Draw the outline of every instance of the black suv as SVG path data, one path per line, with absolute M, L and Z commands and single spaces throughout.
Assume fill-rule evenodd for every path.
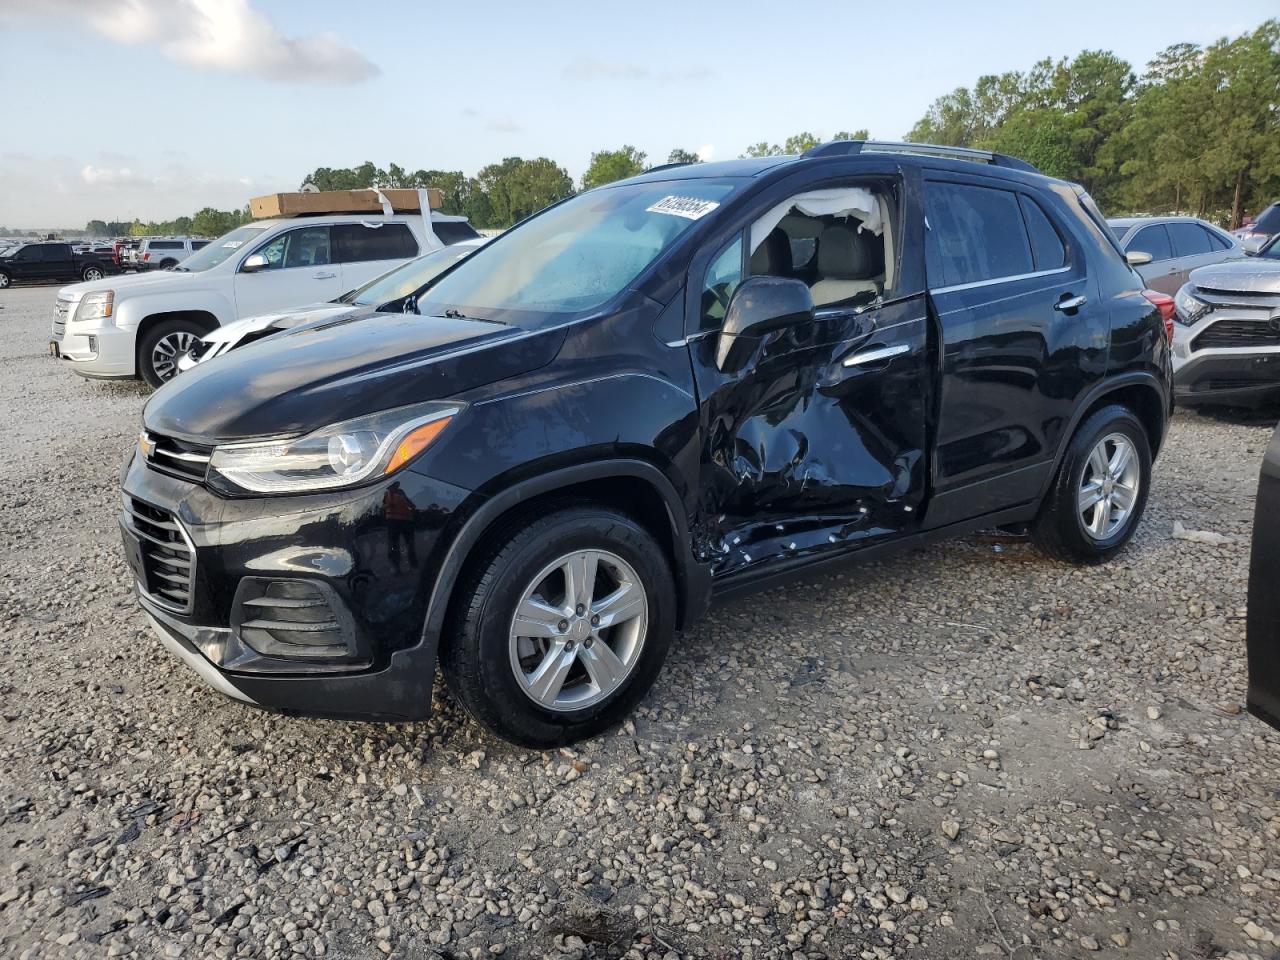
M 428 714 L 437 658 L 453 693 L 485 728 L 524 745 L 549 746 L 596 733 L 628 713 L 655 680 L 673 637 L 724 595 L 989 526 L 1028 526 L 1037 543 L 1061 559 L 1092 564 L 1116 554 L 1139 524 L 1171 404 L 1168 328 L 1086 193 L 1009 157 L 947 148 L 838 141 L 792 156 L 664 167 L 566 200 L 521 223 L 445 273 L 415 302 L 373 318 L 323 323 L 269 337 L 200 366 L 160 389 L 145 407 L 143 432 L 124 474 L 122 530 L 140 601 L 161 640 L 222 693 L 274 709 L 356 718 L 415 719 Z

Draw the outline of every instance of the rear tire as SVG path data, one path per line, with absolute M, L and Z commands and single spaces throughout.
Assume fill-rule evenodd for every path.
M 8 288 L 11 284 L 11 278 L 6 272 L 0 271 L 0 289 Z
M 88 282 L 102 279 L 106 275 L 100 267 L 92 266 L 88 266 L 81 272 L 82 280 Z
M 1151 458 L 1149 440 L 1143 424 L 1131 410 L 1120 405 L 1110 405 L 1089 416 L 1072 437 L 1051 488 L 1031 526 L 1032 539 L 1041 550 L 1058 559 L 1077 564 L 1090 565 L 1106 562 L 1123 548 L 1135 532 L 1145 508 L 1151 481 Z
M 176 319 L 162 322 L 149 329 L 139 341 L 137 364 L 139 376 L 154 389 L 171 379 L 179 372 L 177 363 L 179 355 L 189 351 L 206 332 L 205 328 L 190 320 Z
M 166 259 L 160 263 L 159 268 L 163 270 L 171 269 L 177 265 L 178 261 L 174 259 Z
M 561 508 L 539 518 L 528 515 L 505 526 L 479 548 L 478 559 L 461 579 L 441 656 L 444 678 L 451 691 L 474 720 L 494 735 L 523 746 L 546 749 L 595 735 L 621 721 L 648 691 L 660 671 L 674 633 L 676 614 L 675 584 L 665 556 L 651 535 L 631 518 L 603 505 Z M 571 575 L 587 585 L 586 590 L 570 587 Z

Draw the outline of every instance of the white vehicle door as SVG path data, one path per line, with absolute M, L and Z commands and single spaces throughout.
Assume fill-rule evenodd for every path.
M 396 221 L 388 222 L 366 222 L 335 224 L 332 228 L 335 254 L 342 271 L 342 286 L 344 290 L 350 290 L 410 259 L 419 255 L 419 242 L 406 223 Z
M 267 267 L 247 273 L 241 267 L 235 275 L 234 290 L 238 317 L 252 316 L 266 312 L 332 300 L 345 291 L 340 266 L 333 261 L 330 227 L 326 225 L 296 227 L 283 232 L 251 250 L 249 254 L 261 254 L 267 259 Z

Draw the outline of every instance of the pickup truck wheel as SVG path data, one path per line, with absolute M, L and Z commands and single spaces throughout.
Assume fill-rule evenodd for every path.
M 102 279 L 105 275 L 102 269 L 96 266 L 87 266 L 82 272 L 82 279 L 85 281 L 93 281 Z
M 4 289 L 9 287 L 11 283 L 11 278 L 6 272 L 0 271 L 0 289 Z
M 511 525 L 492 538 L 461 584 L 440 662 L 450 691 L 479 724 L 499 737 L 527 747 L 548 748 L 595 735 L 622 720 L 647 692 L 660 671 L 675 629 L 675 586 L 666 558 L 654 540 L 636 521 L 605 506 L 569 507 Z
M 143 380 L 153 388 L 157 388 L 179 372 L 179 361 L 196 347 L 205 330 L 191 321 L 178 319 L 163 322 L 151 328 L 140 340 L 138 347 L 138 371 Z
M 163 270 L 171 269 L 177 265 L 178 261 L 174 259 L 166 259 L 159 264 L 159 268 Z
M 1151 458 L 1148 437 L 1140 420 L 1127 408 L 1115 404 L 1096 412 L 1079 427 L 1070 443 L 1052 487 L 1032 525 L 1032 538 L 1042 550 L 1054 557 L 1078 564 L 1096 564 L 1108 560 L 1130 540 L 1144 512 L 1151 481 Z

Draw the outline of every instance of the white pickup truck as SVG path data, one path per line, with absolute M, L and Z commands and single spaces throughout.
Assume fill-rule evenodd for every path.
M 463 217 L 439 214 L 392 213 L 387 205 L 383 214 L 336 214 L 261 220 L 241 226 L 199 250 L 168 271 L 114 277 L 67 286 L 57 293 L 50 352 L 76 373 L 91 378 L 141 378 L 154 387 L 176 374 L 180 358 L 204 335 L 226 322 L 271 311 L 333 299 L 403 262 L 449 244 L 478 236 Z

